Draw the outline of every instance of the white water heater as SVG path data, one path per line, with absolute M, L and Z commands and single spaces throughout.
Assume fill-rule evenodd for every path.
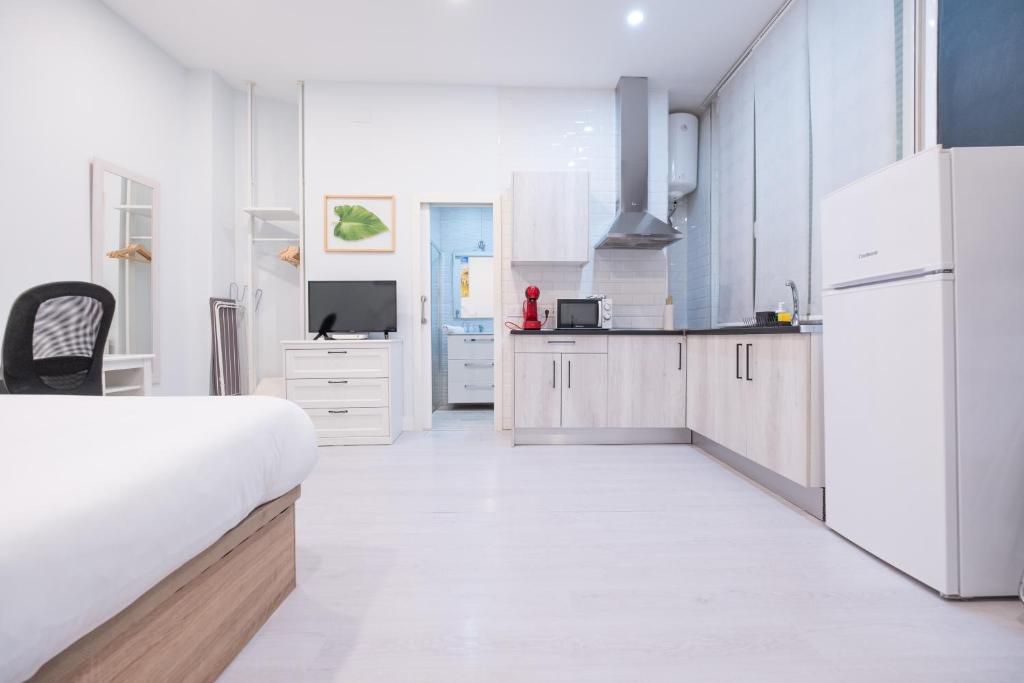
M 698 129 L 699 123 L 697 117 L 688 113 L 674 113 L 669 115 L 669 193 L 671 201 L 675 201 L 694 190 L 697 185 L 698 140 Z

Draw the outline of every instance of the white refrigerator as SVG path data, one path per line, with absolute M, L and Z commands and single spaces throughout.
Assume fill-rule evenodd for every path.
M 936 147 L 887 167 L 828 195 L 822 203 L 826 523 L 844 537 L 947 597 L 1016 596 L 1024 567 L 1024 147 L 942 149 Z

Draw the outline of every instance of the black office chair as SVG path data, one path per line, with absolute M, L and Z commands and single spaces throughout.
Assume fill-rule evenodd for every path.
M 20 295 L 13 304 L 7 323 L 2 349 L 2 368 L 7 391 L 12 394 L 51 394 L 102 395 L 102 363 L 104 350 L 115 307 L 115 299 L 108 290 L 99 285 L 83 282 L 55 282 L 31 288 Z

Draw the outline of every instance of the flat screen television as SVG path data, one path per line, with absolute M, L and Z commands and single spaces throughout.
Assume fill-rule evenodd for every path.
M 397 331 L 396 281 L 308 281 L 309 332 L 353 333 L 392 332 Z

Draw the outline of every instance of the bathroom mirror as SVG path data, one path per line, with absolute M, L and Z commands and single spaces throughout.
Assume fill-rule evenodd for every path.
M 494 277 L 492 254 L 478 252 L 470 254 L 452 254 L 453 270 L 453 299 L 456 319 L 489 319 L 493 317 Z
M 96 160 L 92 166 L 92 232 L 91 245 L 92 281 L 112 291 L 116 301 L 115 313 L 108 337 L 106 354 L 157 354 L 157 268 L 159 253 L 157 246 L 157 221 L 159 201 L 159 187 L 156 182 L 107 162 Z M 158 366 L 154 357 L 154 376 Z

